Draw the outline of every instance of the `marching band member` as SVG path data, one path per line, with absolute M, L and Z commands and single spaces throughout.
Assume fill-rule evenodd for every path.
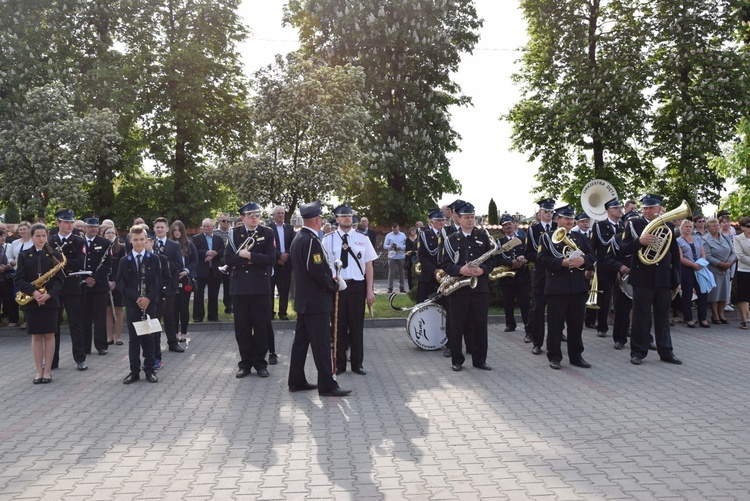
M 655 235 L 643 232 L 648 223 L 654 220 L 662 211 L 662 196 L 647 193 L 641 200 L 643 216 L 630 221 L 630 227 L 623 241 L 623 252 L 631 255 L 630 276 L 629 282 L 633 289 L 633 315 L 631 331 L 631 364 L 640 365 L 648 353 L 653 310 L 653 324 L 657 350 L 661 360 L 668 363 L 677 364 L 683 363 L 673 353 L 669 322 L 669 314 L 672 290 L 679 287 L 680 262 L 679 249 L 675 237 L 671 241 L 669 250 L 661 261 L 651 264 L 645 264 L 639 259 L 638 251 L 653 244 L 656 239 Z M 667 222 L 668 227 L 673 231 L 673 226 Z
M 157 383 L 158 379 L 154 371 L 155 360 L 154 349 L 154 334 L 147 334 L 138 336 L 133 323 L 142 320 L 146 314 L 153 318 L 157 318 L 157 305 L 161 288 L 161 273 L 157 258 L 145 249 L 147 237 L 146 230 L 140 225 L 134 225 L 130 230 L 129 237 L 132 247 L 132 251 L 122 258 L 119 264 L 116 286 L 122 295 L 124 304 L 126 308 L 126 317 L 129 335 L 129 353 L 130 373 L 123 379 L 123 384 L 130 384 L 140 379 L 141 361 L 141 351 L 143 356 L 143 364 L 146 380 L 151 383 Z
M 592 231 L 590 227 L 590 218 L 584 211 L 575 216 L 576 224 L 571 230 L 571 232 L 577 232 L 582 234 L 587 239 L 592 239 Z M 597 315 L 597 310 L 595 309 L 586 308 L 585 312 L 584 325 L 589 328 L 594 328 L 596 323 Z M 594 274 L 594 270 L 587 270 L 586 275 L 587 284 L 591 285 L 591 281 Z
M 260 208 L 256 202 L 250 202 L 239 209 L 243 223 L 231 231 L 228 245 L 225 250 L 224 262 L 231 268 L 230 291 L 234 316 L 235 335 L 239 350 L 240 360 L 235 378 L 243 378 L 250 374 L 254 366 L 259 377 L 268 377 L 266 354 L 268 350 L 268 325 L 272 308 L 271 272 L 276 259 L 273 231 L 269 228 L 260 225 Z
M 604 263 L 607 251 L 615 236 L 622 232 L 623 225 L 620 220 L 623 213 L 621 203 L 616 197 L 604 203 L 608 218 L 595 223 L 592 239 L 592 246 L 597 255 L 597 263 Z M 608 318 L 612 295 L 616 286 L 616 272 L 604 266 L 600 265 L 597 268 L 597 280 L 600 291 L 597 304 L 600 308 L 596 311 L 596 328 L 598 337 L 606 337 L 608 330 Z
M 77 365 L 77 370 L 82 371 L 87 370 L 84 337 L 83 333 L 80 276 L 69 274 L 81 271 L 84 266 L 84 239 L 74 233 L 74 226 L 75 216 L 72 210 L 63 208 L 58 210 L 55 215 L 57 222 L 58 232 L 48 238 L 51 247 L 59 253 L 64 253 L 66 257 L 66 265 L 63 270 L 66 276 L 60 296 L 61 307 L 59 311 L 58 324 L 55 334 L 55 353 L 52 363 L 52 369 L 57 368 L 59 361 L 60 327 L 62 320 L 62 310 L 65 309 L 71 338 L 73 357 Z
M 534 223 L 528 230 L 525 259 L 535 264 L 532 280 L 533 300 L 530 319 L 531 325 L 531 337 L 527 334 L 524 339 L 525 343 L 533 342 L 532 353 L 536 355 L 541 354 L 541 348 L 544 342 L 545 332 L 545 317 L 546 299 L 544 295 L 546 275 L 544 268 L 536 261 L 537 253 L 541 244 L 541 236 L 556 229 L 557 225 L 552 220 L 554 210 L 555 200 L 548 198 L 539 201 L 539 221 Z
M 421 271 L 418 280 L 417 303 L 421 303 L 428 299 L 430 295 L 436 293 L 439 285 L 434 273 L 439 269 L 443 244 L 443 237 L 442 230 L 445 219 L 443 212 L 438 208 L 428 210 L 428 218 L 431 225 L 427 228 L 422 228 L 418 231 L 417 248 L 418 261 L 421 267 Z
M 86 352 L 90 352 L 92 341 L 92 326 L 94 330 L 93 335 L 94 347 L 100 355 L 106 355 L 108 346 L 106 311 L 109 300 L 109 283 L 107 279 L 111 268 L 110 249 L 110 242 L 102 237 L 98 236 L 99 222 L 97 217 L 84 218 L 85 245 L 84 270 L 92 272 L 81 282 L 82 294 L 84 344 Z
M 459 217 L 460 229 L 449 236 L 445 243 L 445 250 L 441 262 L 442 269 L 451 277 L 477 277 L 476 288 L 466 287 L 459 288 L 449 295 L 449 308 L 451 312 L 449 331 L 449 339 L 453 371 L 461 371 L 465 358 L 462 352 L 461 335 L 467 323 L 471 325 L 473 337 L 471 348 L 473 366 L 483 370 L 492 370 L 486 362 L 487 352 L 487 326 L 489 299 L 488 275 L 494 267 L 492 259 L 485 260 L 480 266 L 470 268 L 469 264 L 490 250 L 491 244 L 486 233 L 478 230 L 474 227 L 475 219 L 474 205 L 465 203 L 454 211 Z
M 351 348 L 350 365 L 351 371 L 361 375 L 367 374 L 363 365 L 363 336 L 365 304 L 372 305 L 375 301 L 373 289 L 373 263 L 377 255 L 368 237 L 354 229 L 352 219 L 352 209 L 346 202 L 333 210 L 339 229 L 326 235 L 323 239 L 323 246 L 330 259 L 329 265 L 334 273 L 334 262 L 338 260 L 342 262 L 339 279 L 347 281 L 347 288 L 339 293 L 338 331 L 337 336 L 336 375 L 347 371 L 347 346 Z
M 624 226 L 624 231 L 615 235 L 611 241 L 604 260 L 599 262 L 598 270 L 604 270 L 608 273 L 619 275 L 619 280 L 629 273 L 631 256 L 624 253 L 623 246 L 623 240 L 628 229 L 629 220 L 639 217 L 637 211 L 633 210 L 625 214 L 622 219 Z M 627 343 L 628 332 L 630 324 L 630 316 L 632 308 L 632 301 L 622 290 L 616 281 L 614 288 L 614 316 L 613 337 L 615 350 L 621 350 Z
M 333 310 L 333 293 L 339 288 L 334 280 L 327 256 L 318 236 L 323 219 L 320 203 L 316 201 L 300 206 L 300 214 L 304 221 L 303 226 L 290 245 L 289 251 L 295 284 L 294 308 L 297 313 L 297 320 L 290 362 L 288 381 L 289 391 L 293 392 L 317 389 L 320 396 L 345 396 L 352 391 L 340 388 L 335 378 L 331 355 L 331 343 L 330 316 Z M 316 385 L 307 382 L 304 369 L 307 352 L 310 345 L 318 374 Z
M 498 278 L 498 282 L 502 292 L 506 326 L 504 332 L 514 332 L 517 326 L 514 311 L 515 302 L 517 301 L 519 306 L 526 336 L 531 336 L 531 324 L 529 318 L 530 307 L 529 290 L 531 279 L 525 256 L 525 249 L 519 245 L 499 255 L 495 265 L 511 266 L 515 276 Z M 505 213 L 500 220 L 504 235 L 497 240 L 498 247 L 504 245 L 516 236 L 512 217 Z
M 582 338 L 586 297 L 589 289 L 585 277 L 584 267 L 591 267 L 595 261 L 595 254 L 590 246 L 589 240 L 579 232 L 570 232 L 575 223 L 574 219 L 575 213 L 573 207 L 568 205 L 557 209 L 557 218 L 558 228 L 564 228 L 567 232 L 567 239 L 577 247 L 572 249 L 568 242 L 564 241 L 554 243 L 551 235 L 546 233 L 541 236 L 541 246 L 535 261 L 545 270 L 545 296 L 547 303 L 547 322 L 548 326 L 547 345 L 547 355 L 551 368 L 560 370 L 562 357 L 561 345 L 563 330 L 567 325 L 568 357 L 571 365 L 590 369 L 590 364 L 583 359 L 582 354 L 584 350 Z

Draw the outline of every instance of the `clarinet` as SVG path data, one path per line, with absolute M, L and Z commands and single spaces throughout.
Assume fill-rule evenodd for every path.
M 140 297 L 146 297 L 146 281 L 145 264 L 142 260 L 141 265 L 139 270 L 140 280 Z M 144 320 L 146 319 L 146 309 L 142 309 L 142 315 L 141 319 Z

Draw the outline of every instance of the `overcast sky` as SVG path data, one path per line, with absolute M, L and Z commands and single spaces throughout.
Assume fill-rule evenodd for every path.
M 473 107 L 453 108 L 451 121 L 454 128 L 462 137 L 460 144 L 461 151 L 451 156 L 451 173 L 461 182 L 462 194 L 446 194 L 441 203 L 451 202 L 458 197 L 475 204 L 478 213 L 486 213 L 490 198 L 494 198 L 499 210 L 530 215 L 536 208 L 530 191 L 535 182 L 536 167 L 528 163 L 523 155 L 510 151 L 510 125 L 500 119 L 519 98 L 519 90 L 510 82 L 519 53 L 517 49 L 525 44 L 525 23 L 516 0 L 475 0 L 478 13 L 484 21 L 480 40 L 473 55 L 464 55 L 458 73 L 453 76 L 462 87 L 464 93 L 473 99 Z M 240 9 L 246 24 L 252 31 L 251 38 L 241 47 L 248 75 L 264 65 L 272 63 L 275 54 L 290 52 L 298 47 L 296 29 L 281 27 L 283 0 L 243 0 Z

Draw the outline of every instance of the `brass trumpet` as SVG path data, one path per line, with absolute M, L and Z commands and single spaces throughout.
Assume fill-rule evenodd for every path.
M 591 309 L 601 309 L 598 305 L 598 293 L 600 292 L 598 289 L 598 276 L 595 262 L 594 269 L 594 273 L 593 277 L 591 281 L 591 285 L 588 298 L 585 307 Z
M 656 264 L 664 258 L 669 249 L 673 237 L 673 233 L 672 229 L 668 227 L 666 223 L 675 220 L 688 218 L 692 216 L 692 211 L 684 199 L 680 206 L 650 221 L 644 229 L 642 234 L 652 234 L 657 238 L 652 244 L 638 251 L 638 256 L 641 262 L 646 265 Z
M 563 243 L 564 247 L 561 253 L 564 258 L 569 258 L 573 252 L 580 252 L 580 250 L 573 240 L 569 238 L 567 230 L 565 227 L 560 227 L 554 231 L 551 237 L 552 244 L 556 244 Z M 582 266 L 577 269 L 583 270 L 586 268 L 583 264 Z
M 253 236 L 249 236 L 237 250 L 236 253 L 238 253 L 242 250 L 248 250 L 248 251 L 252 249 L 256 242 L 254 235 Z M 229 265 L 226 264 L 219 267 L 218 268 L 219 271 L 224 274 L 229 274 Z

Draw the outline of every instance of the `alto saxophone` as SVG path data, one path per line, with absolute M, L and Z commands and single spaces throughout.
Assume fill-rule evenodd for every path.
M 59 262 L 48 271 L 32 282 L 31 283 L 37 290 L 43 294 L 47 292 L 44 285 L 66 265 L 66 257 L 64 253 L 62 253 L 62 261 Z M 28 295 L 19 290 L 16 295 L 15 300 L 21 306 L 28 304 L 34 299 L 33 295 Z

